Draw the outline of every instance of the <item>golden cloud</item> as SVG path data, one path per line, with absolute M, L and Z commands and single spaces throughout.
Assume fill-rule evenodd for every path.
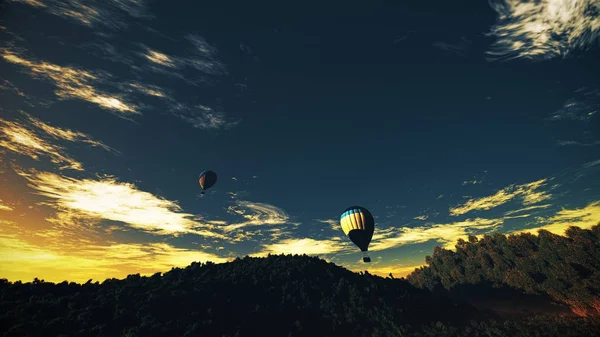
M 82 171 L 84 167 L 79 162 L 62 153 L 64 149 L 63 147 L 53 144 L 51 140 L 62 140 L 72 142 L 79 142 L 86 143 L 95 147 L 100 147 L 108 151 L 118 153 L 116 150 L 100 142 L 81 132 L 55 127 L 45 123 L 38 119 L 33 117 L 26 113 L 22 113 L 28 119 L 28 124 L 9 121 L 0 118 L 0 146 L 13 152 L 38 160 L 40 155 L 48 156 L 53 163 L 58 164 L 63 164 L 60 169 L 67 168 Z M 40 132 L 36 132 L 30 126 L 37 128 Z
M 474 210 L 488 210 L 504 204 L 512 200 L 517 197 L 522 197 L 524 205 L 534 204 L 551 198 L 551 195 L 545 192 L 537 192 L 536 190 L 544 185 L 547 181 L 545 178 L 531 183 L 520 185 L 512 185 L 500 190 L 493 195 L 486 197 L 476 199 L 474 198 L 469 200 L 465 203 L 449 209 L 450 213 L 452 216 L 462 215 Z
M 9 206 L 2 203 L 4 202 L 0 199 L 0 211 L 11 211 L 13 210 L 12 207 Z
M 428 219 L 428 216 L 426 215 L 419 215 L 421 216 L 417 216 L 412 219 L 424 221 Z
M 67 168 L 82 171 L 83 167 L 81 163 L 61 153 L 64 149 L 57 145 L 51 143 L 33 131 L 15 122 L 6 121 L 0 118 L 0 146 L 6 149 L 19 154 L 27 156 L 35 160 L 39 160 L 40 155 L 48 156 L 53 163 L 58 165 L 63 164 L 58 168 L 63 169 Z
M 477 218 L 475 219 L 468 219 L 463 221 L 445 224 L 434 224 L 428 227 L 417 227 L 411 228 L 407 227 L 397 228 L 393 227 L 376 231 L 373 237 L 372 242 L 369 248 L 370 251 L 379 251 L 398 247 L 409 244 L 414 244 L 427 242 L 431 240 L 435 240 L 443 244 L 445 249 L 453 249 L 456 242 L 459 238 L 464 238 L 482 231 L 489 232 L 498 229 L 503 223 L 503 219 L 489 219 Z
M 176 59 L 173 58 L 163 53 L 154 50 L 148 49 L 147 49 L 145 54 L 143 55 L 147 58 L 146 59 L 152 62 L 162 66 L 172 68 L 176 68 L 177 64 Z
M 46 5 L 38 0 L 9 0 L 9 2 L 14 2 L 26 4 L 33 7 L 40 8 L 46 7 Z
M 197 222 L 192 218 L 198 218 L 192 214 L 183 213 L 177 203 L 156 196 L 150 193 L 138 190 L 134 184 L 118 182 L 114 177 L 105 177 L 99 180 L 70 178 L 51 173 L 32 170 L 31 173 L 19 172 L 17 173 L 27 179 L 30 187 L 37 191 L 37 194 L 48 197 L 51 201 L 44 203 L 64 213 L 96 219 L 103 219 L 121 222 L 137 229 L 161 235 L 191 233 L 208 237 L 226 239 L 223 235 L 213 232 L 214 226 Z
M 130 274 L 139 273 L 143 275 L 148 275 L 157 272 L 165 272 L 174 267 L 184 267 L 195 261 L 211 261 L 216 263 L 225 262 L 229 259 L 196 250 L 177 248 L 165 243 L 123 244 L 125 243 L 101 245 L 91 243 L 75 245 L 69 244 L 61 244 L 61 240 L 54 240 L 54 245 L 36 244 L 25 240 L 14 234 L 0 233 L 0 268 L 3 272 L 3 276 L 12 281 L 18 280 L 29 281 L 36 277 L 47 281 L 58 282 L 65 280 L 77 282 L 84 282 L 89 279 L 102 280 L 115 277 L 122 278 Z
M 565 231 L 571 226 L 576 226 L 584 229 L 588 229 L 600 222 L 600 200 L 592 202 L 583 208 L 571 209 L 563 209 L 559 211 L 553 216 L 539 218 L 539 222 L 544 223 L 544 225 L 535 228 L 523 229 L 512 232 L 514 234 L 529 232 L 535 234 L 538 230 L 543 229 L 559 235 L 564 235 Z
M 137 83 L 129 83 L 129 86 L 137 91 L 146 95 L 151 96 L 162 98 L 169 98 L 162 88 L 159 87 L 155 85 L 151 85 L 139 83 L 135 82 Z
M 516 58 L 520 57 L 532 59 L 547 59 L 559 56 L 566 56 L 573 50 L 577 48 L 585 49 L 600 38 L 600 18 L 597 14 L 600 10 L 600 3 L 596 0 L 565 1 L 561 0 L 524 1 L 518 0 L 495 0 L 490 2 L 491 6 L 498 14 L 498 22 L 491 30 L 490 34 L 498 38 L 487 54 L 493 59 Z
M 543 209 L 553 206 L 550 204 L 544 204 L 542 205 L 536 205 L 523 208 L 505 212 L 504 215 L 506 216 L 510 216 L 517 213 L 528 211 L 536 209 Z
M 126 103 L 119 95 L 105 93 L 93 86 L 94 83 L 100 83 L 106 80 L 101 75 L 75 68 L 69 67 L 63 67 L 58 65 L 45 62 L 37 62 L 26 59 L 8 50 L 2 50 L 1 56 L 5 61 L 25 67 L 30 71 L 32 76 L 44 78 L 53 81 L 57 89 L 55 93 L 60 99 L 79 99 L 93 103 L 104 109 L 124 115 L 139 114 L 135 105 Z

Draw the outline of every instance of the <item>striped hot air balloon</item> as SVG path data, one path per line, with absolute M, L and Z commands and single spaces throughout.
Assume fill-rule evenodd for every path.
M 200 173 L 198 180 L 199 184 L 202 190 L 200 194 L 204 194 L 207 189 L 211 187 L 215 184 L 217 180 L 217 176 L 215 172 L 209 170 L 205 170 Z
M 353 206 L 346 209 L 342 214 L 340 218 L 340 223 L 343 231 L 350 239 L 363 253 L 363 262 L 370 262 L 371 260 L 367 253 L 369 244 L 370 244 L 374 231 L 374 219 L 371 213 L 365 208 L 358 206 Z

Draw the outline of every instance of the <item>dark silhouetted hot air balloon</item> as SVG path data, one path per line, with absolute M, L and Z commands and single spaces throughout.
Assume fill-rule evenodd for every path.
M 204 194 L 207 189 L 211 187 L 215 184 L 217 180 L 217 176 L 215 172 L 208 170 L 204 170 L 206 171 L 201 172 L 198 179 L 200 187 L 202 188 L 201 194 Z
M 367 253 L 369 244 L 370 244 L 374 231 L 374 219 L 371 213 L 365 208 L 358 206 L 353 206 L 346 209 L 340 217 L 340 223 L 344 232 L 350 239 L 363 253 L 363 262 L 370 262 L 371 260 Z

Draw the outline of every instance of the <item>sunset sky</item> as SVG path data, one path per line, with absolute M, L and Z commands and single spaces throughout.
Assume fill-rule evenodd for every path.
M 545 0 L 523 4 L 517 1 L 431 1 L 392 5 L 383 2 L 281 1 L 7 0 L 0 6 L 0 278 L 29 281 L 36 277 L 52 282 L 99 280 L 135 273 L 147 275 L 189 265 L 193 261 L 225 262 L 237 257 L 285 253 L 317 255 L 352 270 L 400 277 L 422 264 L 435 245 L 452 248 L 457 238 L 495 232 L 510 233 L 545 228 L 561 235 L 570 224 L 586 228 L 600 222 L 600 23 L 598 1 Z M 342 211 L 356 204 L 371 210 L 376 222 L 369 265 L 362 262 L 361 252 L 344 236 L 338 221 Z M 197 175 L 206 168 L 217 172 L 219 181 L 201 198 Z

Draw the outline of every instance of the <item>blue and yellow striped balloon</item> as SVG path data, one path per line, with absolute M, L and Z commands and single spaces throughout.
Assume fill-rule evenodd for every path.
M 363 262 L 370 262 L 370 259 L 367 254 L 369 244 L 370 244 L 374 231 L 374 219 L 371 213 L 366 208 L 358 206 L 352 206 L 345 210 L 340 217 L 340 223 L 343 231 L 350 239 L 363 253 Z

